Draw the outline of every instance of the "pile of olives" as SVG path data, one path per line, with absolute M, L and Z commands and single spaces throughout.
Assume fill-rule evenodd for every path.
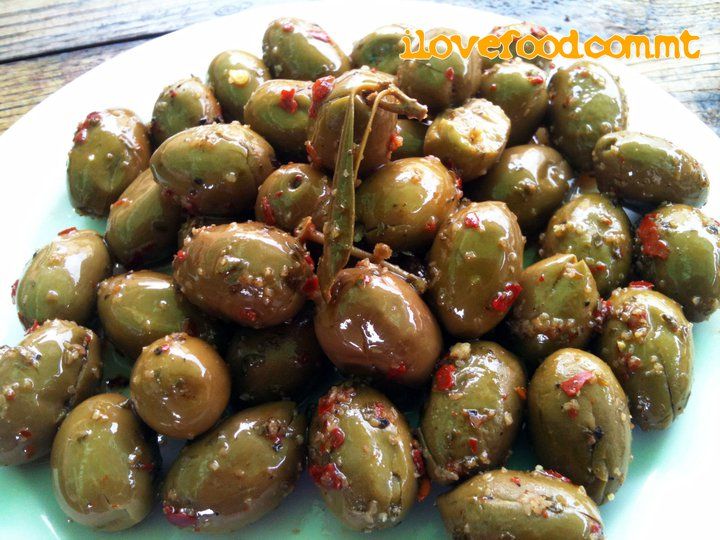
M 55 496 L 69 519 L 95 529 L 117 532 L 142 522 L 159 501 L 170 524 L 203 532 L 234 531 L 269 514 L 291 493 L 301 473 L 311 475 L 330 511 L 349 528 L 366 532 L 397 525 L 434 485 L 446 487 L 436 504 L 451 536 L 458 538 L 604 538 L 598 506 L 612 499 L 628 475 L 633 428 L 664 430 L 683 412 L 691 392 L 693 357 L 692 324 L 710 317 L 720 303 L 720 224 L 697 209 L 708 199 L 708 176 L 696 160 L 667 140 L 627 130 L 626 100 L 617 79 L 601 65 L 583 60 L 566 67 L 452 54 L 427 61 L 398 59 L 405 26 L 385 26 L 359 40 L 348 57 L 321 27 L 295 18 L 273 20 L 262 39 L 263 59 L 243 51 L 223 51 L 211 61 L 206 82 L 194 77 L 171 83 L 158 97 L 149 127 L 125 108 L 91 112 L 76 128 L 67 171 L 70 200 L 79 213 L 108 219 L 105 235 L 70 227 L 35 253 L 12 292 L 26 336 L 16 347 L 0 347 L 0 464 L 19 465 L 50 456 Z M 126 359 L 129 389 L 123 393 L 100 393 L 104 356 L 113 348 Z M 533 471 L 514 471 L 503 467 L 525 425 L 538 463 Z M 163 478 L 158 445 L 167 436 L 188 441 Z M 537 35 L 545 30 L 525 22 L 512 28 Z M 537 247 L 538 261 L 524 256 L 526 244 Z M 405 420 L 408 413 L 420 412 L 417 427 Z

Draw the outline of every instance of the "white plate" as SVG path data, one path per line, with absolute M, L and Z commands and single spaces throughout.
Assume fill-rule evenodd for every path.
M 268 22 L 281 15 L 297 16 L 320 23 L 348 53 L 354 41 L 378 26 L 391 23 L 404 23 L 423 28 L 444 26 L 479 35 L 511 20 L 500 15 L 460 7 L 420 2 L 361 1 L 362 9 L 350 9 L 348 2 L 297 3 L 253 8 L 233 15 L 199 24 L 154 40 L 123 53 L 78 78 L 42 102 L 0 137 L 0 160 L 3 192 L 0 201 L 1 290 L 7 291 L 0 305 L 0 343 L 16 344 L 22 334 L 8 290 L 35 249 L 49 241 L 59 230 L 70 225 L 103 228 L 102 222 L 76 216 L 67 200 L 65 180 L 66 159 L 76 124 L 90 111 L 111 107 L 128 107 L 148 121 L 156 96 L 165 85 L 193 73 L 203 78 L 212 56 L 225 49 L 239 48 L 261 55 L 261 39 Z M 609 538 L 704 538 L 717 528 L 715 484 L 719 479 L 717 454 L 720 448 L 720 408 L 717 401 L 720 367 L 714 347 L 720 322 L 716 315 L 711 321 L 695 326 L 697 349 L 695 386 L 688 408 L 670 430 L 660 433 L 634 433 L 634 459 L 627 481 L 613 502 L 601 507 Z M 697 157 L 705 166 L 713 184 L 706 212 L 717 217 L 720 174 L 720 139 L 683 106 L 653 84 L 619 64 L 609 63 L 627 92 L 630 111 L 630 128 L 670 139 Z M 47 464 L 0 470 L 0 485 L 15 487 L 13 494 L 5 492 L 0 510 L 1 536 L 46 537 L 87 537 L 90 531 L 67 521 L 52 499 Z M 331 538 L 355 536 L 342 528 L 324 506 L 306 477 L 293 495 L 276 511 L 241 533 L 244 538 L 290 537 Z M 441 537 L 442 525 L 430 499 L 415 508 L 407 520 L 397 528 L 376 535 L 383 537 Z M 123 534 L 176 537 L 192 535 L 167 526 L 157 513 L 140 526 Z M 511 463 L 531 465 L 519 456 Z

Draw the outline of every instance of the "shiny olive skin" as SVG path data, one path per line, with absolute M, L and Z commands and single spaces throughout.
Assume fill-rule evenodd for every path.
M 289 163 L 280 167 L 268 176 L 260 187 L 258 193 L 255 206 L 255 215 L 257 221 L 276 226 L 288 232 L 292 232 L 306 216 L 310 216 L 318 230 L 322 230 L 330 212 L 331 179 L 323 172 L 308 164 L 302 163 Z
M 158 433 L 181 439 L 192 439 L 210 429 L 219 419 L 229 402 L 231 385 L 229 367 L 207 342 L 184 333 L 175 333 L 159 339 L 144 348 L 134 365 L 130 380 L 130 394 L 135 410 L 145 423 Z
M 484 340 L 471 343 L 458 343 L 451 348 L 448 357 L 440 364 L 429 398 L 426 402 L 419 429 L 427 470 L 433 482 L 447 485 L 464 479 L 481 471 L 495 468 L 503 464 L 509 456 L 511 447 L 522 425 L 524 404 L 520 394 L 525 395 L 526 377 L 522 366 L 515 356 L 499 345 Z
M 86 324 L 94 315 L 96 304 L 96 288 L 99 282 L 110 275 L 112 268 L 110 256 L 101 236 L 94 231 L 71 228 L 60 232 L 54 240 L 36 252 L 28 264 L 23 275 L 18 282 L 15 299 L 20 319 L 26 328 L 34 323 L 55 319 L 73 320 L 79 324 Z
M 102 361 L 99 340 L 93 332 L 70 321 L 53 320 L 45 323 L 25 336 L 17 347 L 0 347 L 0 464 L 5 466 L 26 463 L 45 456 L 49 453 L 58 427 L 69 410 L 95 392 L 101 379 Z
M 222 122 L 222 112 L 220 106 L 211 89 L 198 78 L 193 76 L 179 81 L 164 88 L 156 100 L 153 110 L 150 131 L 155 146 L 159 146 L 168 138 L 186 129 L 215 122 Z
M 257 188 L 275 168 L 275 153 L 267 141 L 246 126 L 234 122 L 230 124 L 216 124 L 191 128 L 175 135 L 164 142 L 153 154 L 150 164 L 155 180 L 164 188 L 168 189 L 185 210 L 191 214 L 215 216 L 232 216 L 251 208 L 257 195 Z
M 536 455 L 543 466 L 565 475 L 574 483 L 584 486 L 588 494 L 597 504 L 608 501 L 624 482 L 631 457 L 631 419 L 625 394 L 609 366 L 592 354 L 578 349 L 567 348 L 555 352 L 542 363 L 531 379 L 528 394 L 528 414 L 531 439 Z
M 316 111 L 310 118 L 307 136 L 313 164 L 332 171 L 335 165 L 340 136 L 348 101 L 353 90 L 364 86 L 392 82 L 392 76 L 379 72 L 373 72 L 366 68 L 347 71 L 332 83 L 332 88 L 325 98 L 315 104 Z M 372 128 L 367 140 L 359 172 L 361 176 L 388 162 L 391 154 L 392 144 L 396 139 L 397 114 L 378 107 L 372 122 Z M 355 144 L 360 144 L 370 118 L 371 108 L 360 95 L 355 95 L 354 126 Z
M 535 38 L 540 39 L 547 35 L 549 31 L 544 27 L 530 22 L 525 21 L 502 26 L 497 26 L 492 29 L 491 34 L 500 37 L 506 33 L 512 31 L 519 33 L 510 43 L 508 48 L 512 58 L 520 58 L 517 54 L 517 43 L 519 39 L 525 36 L 532 36 Z M 545 71 L 549 71 L 552 66 L 552 60 L 538 56 L 533 59 L 522 59 L 523 61 L 531 63 L 539 67 Z M 493 65 L 507 60 L 498 57 L 491 59 L 483 57 L 483 61 L 487 64 Z M 533 49 L 533 45 L 529 43 L 525 47 L 525 52 L 530 53 Z M 546 53 L 551 47 L 546 47 Z
M 599 342 L 599 354 L 611 367 L 628 396 L 634 423 L 644 430 L 666 429 L 684 409 L 690 396 L 693 365 L 693 347 L 692 324 L 688 322 L 678 304 L 662 294 L 647 288 L 645 283 L 641 282 L 613 292 L 608 301 L 608 313 Z
M 551 138 L 554 145 L 576 170 L 585 171 L 593 168 L 592 152 L 599 138 L 608 133 L 626 129 L 627 121 L 627 107 L 624 93 L 614 76 L 599 64 L 587 61 L 578 61 L 567 67 L 559 68 L 551 78 L 548 89 L 549 101 L 548 114 Z
M 485 72 L 480 89 L 481 96 L 502 108 L 510 120 L 511 124 L 509 139 L 510 144 L 522 144 L 529 141 L 543 119 L 547 108 L 547 100 L 546 75 L 542 69 L 532 64 L 518 60 L 496 64 Z
M 440 228 L 428 256 L 430 281 L 429 294 L 436 313 L 447 331 L 452 335 L 465 338 L 477 338 L 494 328 L 506 315 L 516 295 L 516 286 L 522 270 L 525 239 L 522 235 L 516 219 L 503 202 L 488 201 L 480 203 L 471 203 L 452 214 Z
M 433 112 L 439 112 L 449 107 L 457 106 L 476 94 L 480 87 L 482 76 L 482 59 L 474 48 L 467 59 L 463 58 L 459 51 L 454 47 L 450 55 L 446 58 L 432 57 L 428 59 L 414 59 L 402 60 L 397 69 L 397 83 L 400 89 L 426 106 Z M 459 34 L 455 30 L 444 28 L 435 28 L 425 32 L 426 42 L 438 35 L 444 34 L 448 35 Z M 419 44 L 413 43 L 412 48 L 416 48 Z M 464 37 L 463 42 L 468 43 Z
M 262 46 L 264 63 L 269 69 L 275 79 L 315 80 L 320 77 L 330 75 L 337 76 L 350 69 L 350 59 L 319 25 L 304 20 L 288 17 L 282 17 L 271 22 L 263 37 Z
M 146 429 L 134 414 L 129 400 L 120 394 L 106 393 L 87 399 L 73 410 L 64 421 L 53 444 L 51 459 L 54 492 L 60 507 L 71 520 L 85 526 L 108 532 L 125 530 L 141 522 L 151 511 L 155 503 L 155 478 L 160 466 L 159 452 Z
M 703 206 L 707 200 L 709 188 L 709 179 L 705 170 L 693 157 L 665 139 L 636 132 L 622 131 L 606 135 L 599 139 L 594 148 L 593 155 L 594 172 L 596 176 L 599 190 L 632 205 L 656 205 L 663 202 L 680 203 L 698 207 Z
M 98 314 L 106 337 L 110 339 L 120 352 L 134 363 L 144 347 L 166 335 L 176 332 L 187 332 L 212 342 L 217 340 L 217 324 L 196 308 L 180 293 L 170 276 L 157 272 L 146 270 L 141 270 L 111 277 L 101 283 L 98 289 Z
M 264 137 L 275 149 L 278 154 L 292 157 L 297 159 L 305 157 L 305 144 L 309 120 L 309 111 L 312 101 L 311 83 L 307 81 L 277 79 L 264 82 L 251 95 L 245 107 L 244 119 L 247 124 L 255 131 Z
M 431 244 L 440 225 L 455 208 L 460 197 L 460 193 L 456 186 L 456 177 L 434 156 L 396 160 L 384 165 L 362 182 L 356 193 L 356 211 L 358 223 L 362 226 L 365 237 L 370 244 L 385 243 L 396 251 L 423 250 Z
M 380 27 L 365 36 L 355 43 L 350 57 L 355 67 L 361 67 L 365 65 L 383 72 L 395 75 L 402 60 L 398 57 L 405 49 L 401 38 L 406 35 L 407 27 L 403 25 L 393 24 Z
M 330 301 L 319 303 L 315 318 L 315 332 L 323 350 L 330 360 L 344 373 L 384 378 L 407 386 L 420 386 L 428 379 L 441 352 L 442 342 L 441 330 L 432 313 L 412 286 L 388 270 L 365 261 L 354 268 L 346 268 L 339 273 L 332 288 Z
M 428 129 L 424 143 L 424 154 L 438 156 L 449 168 L 456 171 L 465 183 L 471 181 L 485 174 L 497 162 L 506 146 L 510 130 L 510 120 L 501 108 L 484 99 L 470 99 L 460 107 L 446 110 L 437 116 Z
M 595 329 L 595 315 L 598 309 L 600 299 L 594 279 L 585 261 L 572 254 L 559 254 L 539 261 L 523 270 L 518 282 L 522 288 L 508 319 L 508 328 L 513 337 L 512 346 L 525 361 L 537 361 L 559 349 L 568 347 L 581 348 L 588 344 Z
M 541 244 L 540 257 L 548 257 L 558 253 L 571 253 L 584 260 L 592 272 L 600 295 L 606 297 L 613 289 L 626 283 L 630 274 L 632 263 L 632 235 L 630 221 L 622 208 L 603 195 L 596 193 L 581 194 L 558 209 L 548 223 L 545 233 L 540 236 Z
M 270 79 L 270 73 L 261 59 L 247 52 L 239 50 L 229 50 L 219 53 L 212 61 L 208 69 L 208 83 L 221 107 L 224 121 L 244 121 L 244 108 L 251 95 L 259 85 Z
M 126 109 L 110 109 L 103 111 L 90 113 L 78 126 L 73 140 L 74 145 L 69 154 L 67 173 L 69 194 L 72 205 L 81 214 L 104 216 L 108 213 L 110 206 L 140 173 L 148 167 L 151 151 L 150 142 L 146 128 L 134 113 Z
M 659 208 L 642 219 L 636 229 L 635 242 L 636 270 L 640 277 L 653 283 L 657 291 L 663 293 L 682 305 L 686 317 L 693 322 L 705 321 L 720 305 L 720 226 L 717 221 L 707 216 L 699 210 L 683 204 L 670 204 Z
M 413 458 L 413 440 L 406 420 L 387 398 L 371 387 L 346 384 L 332 387 L 320 400 L 309 430 L 309 472 L 331 512 L 348 528 L 367 532 L 394 526 L 404 518 L 415 500 L 418 489 L 417 473 Z
M 193 236 L 187 238 L 173 265 L 175 281 L 188 299 L 206 313 L 246 326 L 260 328 L 277 325 L 290 319 L 300 311 L 306 299 L 303 289 L 313 274 L 306 258 L 307 254 L 299 240 L 284 231 L 255 222 L 247 222 L 204 227 L 196 230 Z
M 529 472 L 501 469 L 476 476 L 449 492 L 438 497 L 437 505 L 448 532 L 454 539 L 479 540 L 500 540 L 511 539 L 534 540 L 600 540 L 604 538 L 602 518 L 595 503 L 587 496 L 583 488 L 572 484 L 550 471 L 546 472 L 541 469 Z
M 393 151 L 391 157 L 395 160 L 411 157 L 424 157 L 424 140 L 429 125 L 427 122 L 404 118 L 398 118 L 396 128 L 396 133 L 402 140 L 402 145 Z
M 276 508 L 293 490 L 304 463 L 306 418 L 297 412 L 294 402 L 269 403 L 246 409 L 223 421 L 217 428 L 184 448 L 166 476 L 162 492 L 163 510 L 167 521 L 179 527 L 191 527 L 198 532 L 232 532 L 258 520 Z
M 151 172 L 149 168 L 140 174 L 111 206 L 106 228 L 105 239 L 114 258 L 128 268 L 151 264 L 165 260 L 176 250 L 178 233 L 182 217 L 180 208 L 155 180 Z
M 300 400 L 309 392 L 322 375 L 327 362 L 315 334 L 312 319 L 308 313 L 302 313 L 293 320 L 281 325 L 259 330 L 239 327 L 234 334 L 225 356 L 231 371 L 233 386 L 233 393 L 241 402 L 254 404 L 284 399 Z
M 507 148 L 501 155 L 499 160 L 482 180 L 469 184 L 466 195 L 473 200 L 495 200 L 505 202 L 517 218 L 523 233 L 532 234 L 545 227 L 553 212 L 560 207 L 569 188 L 569 183 L 573 176 L 573 172 L 569 165 L 557 151 L 547 146 L 531 144 Z
M 218 217 L 196 216 L 190 215 L 181 225 L 178 234 L 178 246 L 181 247 L 188 236 L 192 237 L 197 229 L 211 225 L 220 225 L 232 223 L 232 219 L 227 217 L 223 218 Z

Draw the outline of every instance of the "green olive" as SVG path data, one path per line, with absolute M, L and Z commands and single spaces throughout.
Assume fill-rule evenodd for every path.
M 35 321 L 40 322 L 55 319 L 71 320 L 84 325 L 94 316 L 96 304 L 96 288 L 99 282 L 109 276 L 112 268 L 110 256 L 101 236 L 93 230 L 78 230 L 73 227 L 60 232 L 54 240 L 36 252 L 18 282 L 15 298 L 20 319 L 27 328 Z
M 306 419 L 296 410 L 293 402 L 273 402 L 244 410 L 227 419 L 212 431 L 184 448 L 168 473 L 162 490 L 163 510 L 168 522 L 179 527 L 190 527 L 199 532 L 232 532 L 258 520 L 274 509 L 292 492 L 304 462 Z
M 331 512 L 349 528 L 368 532 L 396 525 L 403 519 L 414 502 L 419 487 L 413 457 L 413 442 L 409 427 L 403 416 L 386 397 L 370 387 L 345 385 L 332 387 L 320 400 L 309 430 L 309 472 Z
M 90 113 L 78 126 L 73 141 L 74 145 L 69 154 L 67 172 L 68 186 L 71 203 L 79 213 L 97 216 L 106 216 L 110 206 L 140 173 L 148 167 L 151 152 L 150 143 L 146 128 L 133 112 L 125 109 L 109 109 L 104 111 Z
M 517 358 L 501 346 L 487 341 L 478 341 L 471 343 L 459 343 L 451 347 L 448 357 L 438 367 L 430 396 L 426 403 L 420 424 L 420 434 L 428 472 L 434 482 L 447 485 L 469 477 L 480 471 L 499 467 L 509 456 L 511 447 L 522 426 L 526 377 L 522 366 Z
M 111 206 L 106 228 L 105 239 L 110 250 L 116 260 L 129 268 L 143 265 L 147 265 L 165 260 L 175 251 L 177 244 L 177 236 L 181 220 L 181 209 L 154 179 L 151 170 L 147 169 L 139 175 Z
M 393 74 L 397 72 L 401 60 L 398 55 L 405 49 L 401 38 L 406 35 L 407 26 L 393 24 L 380 27 L 365 36 L 355 43 L 351 54 L 351 58 L 354 66 L 359 67 L 366 65 L 386 73 Z
M 460 107 L 446 110 L 437 116 L 428 129 L 424 143 L 424 154 L 438 156 L 449 168 L 456 171 L 466 183 L 485 174 L 497 162 L 506 146 L 510 130 L 510 120 L 501 108 L 484 99 L 470 99 Z
M 178 244 L 181 248 L 188 236 L 193 237 L 196 230 L 209 225 L 223 225 L 233 222 L 232 218 L 224 217 L 226 218 L 219 217 L 197 216 L 190 215 L 181 225 L 178 234 Z
M 393 151 L 391 155 L 394 160 L 412 157 L 424 157 L 424 141 L 428 126 L 428 122 L 404 118 L 398 118 L 396 127 L 397 141 L 403 143 Z
M 60 424 L 68 411 L 95 392 L 101 377 L 102 363 L 99 340 L 93 332 L 72 322 L 56 320 L 47 322 L 27 334 L 17 347 L 0 347 L 0 465 L 14 465 L 29 462 L 45 456 L 50 452 L 53 439 Z
M 257 87 L 270 78 L 270 73 L 262 60 L 251 54 L 240 50 L 228 50 L 220 53 L 212 60 L 208 70 L 208 83 L 221 106 L 224 120 L 229 121 L 244 121 L 244 108 L 250 97 Z
M 599 505 L 611 499 L 625 480 L 631 456 L 631 419 L 626 396 L 611 369 L 597 357 L 580 349 L 560 349 L 548 357 L 535 372 L 529 385 L 528 398 L 529 425 L 533 446 L 541 464 L 566 476 L 574 483 L 584 486 L 589 496 Z
M 692 324 L 688 322 L 678 304 L 660 293 L 647 289 L 647 282 L 632 282 L 629 288 L 614 290 L 608 301 L 608 313 L 599 344 L 599 353 L 613 370 L 628 396 L 634 422 L 644 430 L 665 429 L 682 413 L 689 399 L 692 381 L 693 355 Z
M 54 491 L 61 509 L 74 522 L 96 529 L 108 532 L 125 530 L 141 522 L 151 511 L 155 503 L 155 476 L 160 464 L 158 451 L 142 424 L 134 415 L 129 400 L 120 394 L 102 394 L 86 400 L 73 410 L 64 421 L 53 444 L 51 462 Z
M 253 206 L 257 193 L 257 188 L 274 169 L 275 154 L 272 148 L 263 138 L 247 127 L 235 122 L 229 124 L 216 124 L 191 128 L 175 135 L 164 142 L 153 154 L 150 164 L 155 180 L 164 188 L 168 189 L 185 210 L 192 214 L 216 216 L 234 216 Z

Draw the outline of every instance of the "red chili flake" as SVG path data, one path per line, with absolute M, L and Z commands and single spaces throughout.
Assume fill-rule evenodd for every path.
M 73 138 L 73 142 L 76 144 L 81 144 L 85 142 L 87 138 L 87 129 L 86 129 L 80 124 L 77 129 Z
M 16 303 L 17 291 L 19 283 L 19 280 L 16 279 L 12 285 L 11 288 L 11 299 L 13 304 L 15 304 Z
M 528 79 L 529 82 L 534 85 L 538 85 L 542 84 L 546 81 L 545 80 L 542 76 L 538 75 L 533 75 L 535 76 L 529 76 Z
M 123 205 L 128 203 L 128 199 L 126 198 L 121 198 L 119 199 L 110 205 L 111 208 L 115 208 Z
M 445 71 L 444 75 L 447 80 L 449 81 L 453 81 L 455 75 L 453 67 L 448 67 Z
M 412 458 L 416 471 L 419 476 L 425 476 L 426 472 L 425 463 L 423 458 L 422 451 L 418 448 L 413 448 L 411 452 Z
M 254 309 L 250 308 L 241 308 L 237 313 L 237 317 L 242 320 L 252 323 L 256 322 L 258 318 L 258 314 Z
M 340 472 L 335 463 L 329 463 L 325 466 L 317 465 L 311 465 L 309 468 L 309 472 L 314 482 L 319 485 L 327 489 L 336 490 L 340 490 L 343 486 L 344 475 Z
M 599 272 L 603 272 L 607 269 L 607 265 L 606 264 L 602 262 L 598 262 L 593 266 L 592 271 L 594 273 Z
M 596 534 L 600 533 L 602 532 L 602 528 L 600 524 L 599 523 L 594 521 L 591 525 L 590 528 L 591 533 Z
M 295 99 L 295 94 L 296 90 L 292 87 L 291 89 L 281 90 L 281 95 L 279 103 L 279 106 L 290 114 L 294 114 L 298 108 L 298 103 Z
M 559 473 L 553 470 L 549 469 L 545 469 L 541 471 L 544 475 L 558 479 L 566 483 L 571 483 L 570 479 Z
M 179 510 L 172 506 L 168 505 L 163 505 L 163 512 L 168 522 L 175 526 L 183 528 L 188 527 L 195 527 L 197 524 L 197 516 L 189 514 L 183 510 Z
M 69 227 L 58 232 L 58 236 L 63 236 L 75 231 L 77 231 L 77 228 L 75 227 Z
M 284 32 L 288 33 L 293 31 L 294 29 L 294 25 L 291 23 L 287 22 L 282 24 L 281 28 Z
M 572 419 L 574 419 L 578 416 L 579 412 L 577 408 L 568 408 L 567 412 L 569 417 Z
M 322 167 L 322 161 L 319 155 L 314 147 L 309 140 L 305 142 L 305 147 L 308 158 L 311 163 L 317 167 Z
M 653 289 L 654 285 L 650 282 L 640 280 L 642 281 L 634 281 L 630 282 L 628 286 L 631 288 L 646 289 Z
M 312 102 L 308 114 L 310 118 L 314 118 L 317 114 L 317 109 L 319 105 L 327 96 L 332 90 L 336 79 L 330 75 L 317 79 L 312 86 Z
M 437 218 L 433 217 L 427 221 L 424 227 L 424 230 L 430 233 L 434 233 L 437 229 Z
M 29 460 L 35 455 L 36 451 L 34 445 L 27 445 L 23 450 L 26 459 Z
M 272 207 L 267 196 L 263 196 L 261 199 L 261 205 L 263 214 L 263 218 L 266 224 L 273 226 L 276 225 L 276 222 Z
M 453 171 L 451 169 L 451 173 L 455 178 L 455 186 L 458 191 L 462 191 L 463 187 L 463 183 L 462 178 Z
M 170 346 L 167 342 L 160 347 L 161 352 L 165 352 L 169 351 L 170 347 Z
M 335 428 L 329 432 L 328 437 L 329 443 L 332 450 L 335 450 L 341 446 L 342 446 L 345 440 L 345 435 L 342 429 L 338 428 Z
M 140 462 L 136 467 L 137 469 L 148 472 L 152 472 L 155 469 L 155 465 L 151 462 L 146 463 L 142 462 Z
M 625 354 L 623 360 L 628 371 L 628 372 L 633 373 L 637 371 L 642 365 L 642 361 L 637 357 L 630 354 Z
M 593 312 L 592 316 L 593 320 L 592 323 L 595 330 L 600 331 L 611 312 L 611 305 L 609 301 L 601 299 L 598 304 L 597 308 Z
M 526 400 L 527 398 L 527 391 L 525 387 L 521 386 L 517 386 L 514 390 L 522 400 Z
M 497 90 L 497 85 L 495 83 L 491 83 L 489 90 L 493 92 Z
M 406 363 L 402 362 L 396 366 L 390 367 L 387 372 L 387 378 L 391 380 L 395 380 L 405 375 L 407 371 Z
M 326 43 L 332 43 L 332 40 L 326 32 L 319 27 L 313 27 L 307 32 L 310 36 Z
M 469 228 L 478 229 L 479 225 L 479 219 L 476 213 L 469 213 L 465 216 L 463 224 L 464 224 L 464 227 Z
M 456 370 L 455 366 L 451 364 L 443 364 L 437 371 L 435 375 L 435 388 L 442 391 L 448 391 L 454 387 L 455 381 L 454 373 Z
M 560 386 L 563 391 L 569 397 L 576 397 L 579 393 L 583 386 L 595 376 L 592 371 L 587 370 L 581 372 L 562 382 Z
M 305 260 L 311 270 L 314 270 L 315 268 L 315 263 L 312 257 L 309 253 L 306 253 L 305 256 Z
M 319 280 L 316 275 L 312 275 L 312 276 L 308 278 L 302 287 L 302 291 L 305 295 L 310 296 L 314 295 L 319 289 Z
M 12 401 L 15 399 L 16 395 L 15 391 L 11 388 L 7 387 L 3 393 L 7 401 Z
M 522 290 L 522 286 L 518 283 L 507 283 L 505 287 L 504 291 L 499 292 L 492 301 L 491 304 L 492 309 L 499 312 L 507 311 L 513 304 Z
M 431 488 L 431 484 L 429 478 L 423 477 L 420 482 L 420 485 L 418 490 L 417 501 L 421 502 L 426 499 L 430 492 Z
M 384 405 L 380 402 L 376 402 L 374 405 L 374 413 L 376 418 L 381 419 L 385 419 L 386 417 L 386 413 Z
M 40 325 L 39 324 L 37 320 L 33 320 L 33 322 L 31 326 L 26 330 L 26 335 L 31 333 L 38 329 Z
M 187 256 L 187 254 L 185 250 L 181 249 L 179 250 L 178 250 L 175 256 L 175 258 L 178 262 L 182 262 L 186 260 Z
M 511 477 L 511 482 L 512 482 L 519 487 L 521 486 L 521 483 L 520 478 L 513 476 L 515 477 Z
M 468 442 L 470 449 L 473 454 L 477 454 L 478 450 L 478 439 L 473 437 L 472 437 L 470 438 L 469 438 Z
M 660 231 L 657 224 L 653 219 L 658 215 L 653 213 L 645 216 L 641 221 L 637 230 L 637 234 L 641 244 L 641 250 L 644 255 L 659 258 L 663 260 L 667 259 L 669 255 L 669 249 L 666 243 L 660 238 Z
M 401 148 L 403 144 L 403 138 L 395 130 L 390 134 L 387 145 L 387 149 L 391 154 Z
M 26 440 L 31 438 L 32 436 L 32 434 L 30 430 L 28 429 L 22 429 L 18 432 L 21 437 Z
M 545 281 L 545 277 L 544 273 L 541 273 L 541 274 L 538 279 L 538 282 L 543 282 Z
M 318 404 L 317 414 L 320 416 L 331 413 L 333 410 L 337 402 L 332 395 L 328 395 L 320 398 Z
M 171 89 L 170 88 L 169 93 L 170 98 L 175 99 L 173 98 L 177 97 L 177 92 L 175 89 Z

